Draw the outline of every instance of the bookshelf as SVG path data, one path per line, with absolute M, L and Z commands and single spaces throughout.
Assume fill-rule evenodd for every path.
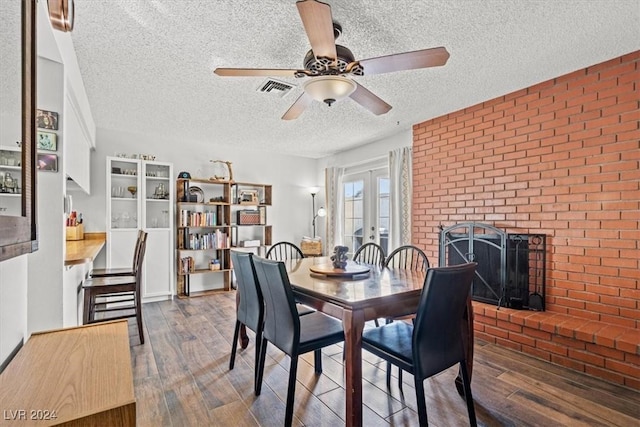
M 267 209 L 272 203 L 272 185 L 246 182 L 234 182 L 231 187 L 231 194 L 232 246 L 239 248 L 254 248 L 259 252 L 272 245 L 272 226 L 268 224 Z
M 177 296 L 181 298 L 203 295 L 231 289 L 231 261 L 230 257 L 231 213 L 231 182 L 205 179 L 191 178 L 189 179 L 178 179 L 176 185 L 176 208 Z

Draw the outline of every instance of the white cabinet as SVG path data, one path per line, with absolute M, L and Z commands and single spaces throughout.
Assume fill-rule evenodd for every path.
M 82 113 L 75 100 L 72 88 L 68 88 L 64 104 L 64 142 L 64 168 L 66 175 L 72 179 L 85 193 L 90 194 L 90 156 L 91 150 L 94 146 Z
M 143 267 L 142 302 L 171 298 L 174 292 L 173 196 L 175 193 L 173 179 L 173 166 L 169 163 L 114 157 L 107 157 L 107 266 L 111 268 L 130 267 L 138 230 L 143 228 L 148 234 L 147 243 Z
M 21 194 L 22 190 L 21 173 L 21 152 L 19 148 L 7 147 L 0 147 L 0 215 L 17 216 L 21 216 Z
M 93 262 L 89 262 L 80 264 L 67 266 L 63 270 L 63 290 L 62 294 L 63 320 L 63 327 L 72 327 L 82 325 L 83 301 L 83 293 L 81 289 L 82 283 L 87 277 L 93 266 Z

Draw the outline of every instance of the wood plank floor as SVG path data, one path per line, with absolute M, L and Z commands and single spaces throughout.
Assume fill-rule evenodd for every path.
M 145 304 L 143 310 L 147 343 L 140 345 L 134 319 L 130 321 L 130 336 L 137 408 L 138 426 L 283 426 L 289 359 L 273 346 L 269 348 L 261 397 L 253 396 L 254 338 L 250 331 L 251 343 L 247 349 L 238 351 L 234 371 L 228 369 L 235 318 L 235 292 L 228 292 L 196 298 Z M 640 393 L 564 369 L 497 346 L 477 342 L 472 388 L 479 426 L 640 426 Z M 341 346 L 336 345 L 323 350 L 323 375 L 314 375 L 312 353 L 302 356 L 298 369 L 294 417 L 294 426 L 338 426 L 344 424 L 344 384 Z M 385 387 L 385 363 L 364 351 L 363 374 L 364 426 L 418 426 L 413 378 L 405 372 L 403 394 L 399 389 L 395 377 L 390 391 Z M 457 370 L 453 368 L 425 381 L 429 421 L 431 426 L 442 427 L 469 425 L 465 405 L 452 384 Z

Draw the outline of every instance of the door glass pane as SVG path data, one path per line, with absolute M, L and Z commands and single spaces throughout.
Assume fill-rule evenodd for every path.
M 343 185 L 345 198 L 344 203 L 344 230 L 343 243 L 353 251 L 362 244 L 363 226 L 363 196 L 364 180 L 345 181 Z
M 377 181 L 378 197 L 378 207 L 377 228 L 379 232 L 379 244 L 384 249 L 385 253 L 389 254 L 388 247 L 389 217 L 389 207 L 390 203 L 389 194 L 389 190 L 390 186 L 388 177 L 379 177 Z

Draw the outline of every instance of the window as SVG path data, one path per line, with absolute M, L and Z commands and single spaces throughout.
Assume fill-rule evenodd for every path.
M 343 180 L 344 232 L 342 241 L 349 247 L 351 253 L 355 252 L 362 244 L 370 241 L 380 244 L 384 250 L 388 253 L 389 207 L 389 191 L 390 187 L 387 167 L 368 171 L 349 174 L 345 174 Z

